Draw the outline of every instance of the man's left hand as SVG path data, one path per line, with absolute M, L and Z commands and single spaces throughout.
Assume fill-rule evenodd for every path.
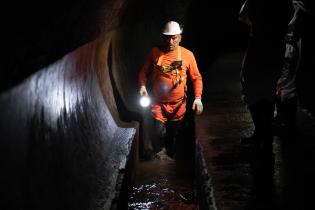
M 194 110 L 197 115 L 200 115 L 202 113 L 203 109 L 203 105 L 200 98 L 196 98 L 193 103 L 192 109 Z

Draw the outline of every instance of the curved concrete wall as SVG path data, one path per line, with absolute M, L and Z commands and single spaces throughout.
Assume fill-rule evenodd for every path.
M 110 37 L 106 37 L 85 45 L 31 76 L 20 85 L 1 95 L 0 99 L 1 111 L 1 163 L 2 167 L 1 180 L 1 186 L 2 209 L 109 209 L 120 190 L 118 183 L 119 173 L 127 168 L 127 160 L 131 155 L 131 147 L 136 138 L 136 131 L 138 126 L 135 122 L 127 125 L 119 120 L 115 101 L 113 97 L 110 79 L 108 74 L 107 55 L 109 49 Z

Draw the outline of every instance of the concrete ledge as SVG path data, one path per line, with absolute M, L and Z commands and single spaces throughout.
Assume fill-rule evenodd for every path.
M 212 183 L 212 178 L 204 158 L 203 154 L 203 150 L 201 145 L 198 139 L 196 139 L 196 169 L 195 167 L 196 173 L 196 181 L 197 197 L 200 210 L 217 210 L 216 205 L 214 194 L 214 191 Z

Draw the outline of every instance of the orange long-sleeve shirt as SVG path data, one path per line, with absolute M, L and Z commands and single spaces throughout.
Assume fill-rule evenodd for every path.
M 139 85 L 146 85 L 148 75 L 157 69 L 155 68 L 161 55 L 164 56 L 160 62 L 160 66 L 170 66 L 173 62 L 178 60 L 178 50 L 181 50 L 181 55 L 182 65 L 181 69 L 186 70 L 186 74 L 192 82 L 194 90 L 195 97 L 201 97 L 203 88 L 202 77 L 200 73 L 194 56 L 192 52 L 185 48 L 180 46 L 176 50 L 167 52 L 161 52 L 158 47 L 152 48 L 139 74 Z M 163 75 L 159 75 L 159 77 L 153 76 L 152 81 L 153 89 L 153 93 L 155 100 L 162 102 L 175 102 L 183 99 L 185 95 L 184 84 L 178 85 L 175 89 L 173 86 L 173 81 L 168 77 L 163 77 Z M 163 93 L 167 92 L 167 94 Z

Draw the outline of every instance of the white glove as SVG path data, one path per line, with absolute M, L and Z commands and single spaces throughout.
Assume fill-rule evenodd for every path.
M 198 115 L 200 115 L 202 113 L 203 109 L 203 105 L 200 98 L 196 98 L 193 103 L 192 109 L 196 111 L 194 112 Z
M 140 93 L 141 96 L 148 96 L 148 93 L 145 86 L 141 86 L 140 89 L 139 93 Z

